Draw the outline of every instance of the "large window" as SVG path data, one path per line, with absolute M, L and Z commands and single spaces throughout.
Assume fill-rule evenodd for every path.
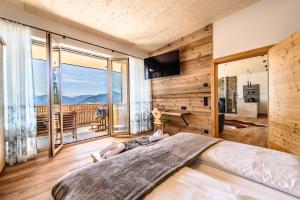
M 108 74 L 107 70 L 101 70 L 92 68 L 82 67 L 74 65 L 66 64 L 62 64 L 62 72 L 63 78 L 62 76 L 63 98 L 63 104 L 108 104 Z
M 111 73 L 111 92 L 109 89 L 110 80 L 109 82 L 110 75 L 108 67 L 108 59 L 96 52 L 64 44 L 58 43 L 51 48 L 52 58 L 51 67 L 52 79 L 51 83 L 52 93 L 52 112 L 62 113 L 63 124 L 63 131 L 61 136 L 53 135 L 57 138 L 63 137 L 63 144 L 108 134 L 109 120 L 109 92 L 112 93 L 113 115 L 114 132 L 127 131 L 127 86 L 126 65 L 119 61 L 114 61 Z M 47 64 L 47 60 L 45 39 L 34 38 L 32 48 L 35 101 L 35 106 L 37 121 L 38 149 L 48 147 L 49 113 L 49 70 Z M 76 131 L 68 130 L 70 117 L 65 119 L 65 116 L 71 116 L 71 112 L 75 112 L 76 127 Z M 62 106 L 60 110 L 57 110 L 58 104 L 60 107 L 60 101 L 55 102 L 56 96 L 59 101 L 59 95 L 62 95 Z M 101 109 L 105 111 L 100 117 L 98 114 Z M 52 118 L 52 124 L 56 124 L 56 118 Z M 55 133 L 61 131 L 55 129 L 51 132 Z M 61 87 L 61 90 L 55 90 L 56 84 L 58 88 Z M 60 63 L 60 66 L 54 67 Z
M 63 78 L 62 76 L 63 98 L 63 104 L 108 104 L 108 74 L 107 70 L 102 70 L 98 69 L 79 66 L 78 65 L 62 64 L 62 70 Z M 120 102 L 121 100 L 121 72 L 113 72 L 114 81 L 113 86 L 113 94 L 115 103 Z
M 48 101 L 47 78 L 47 64 L 45 60 L 37 59 L 33 59 L 33 63 L 32 61 L 33 67 L 34 83 L 35 101 L 35 106 L 44 106 L 48 105 Z
M 98 58 L 91 57 L 83 54 L 66 51 L 63 48 L 62 55 L 62 80 L 63 96 L 62 100 L 63 104 L 108 104 L 108 75 L 106 63 L 101 62 Z M 47 66 L 45 53 L 41 54 L 36 52 L 45 52 L 45 45 L 35 43 L 33 46 L 33 67 L 34 71 L 35 103 L 36 106 L 44 106 L 48 105 L 47 88 Z M 114 103 L 120 103 L 122 95 L 122 80 L 121 72 L 117 70 L 112 71 L 113 81 L 113 97 Z
M 39 41 L 33 40 L 32 51 L 32 58 L 33 72 L 34 82 L 35 102 L 35 106 L 44 106 L 48 105 L 48 84 L 47 67 L 46 48 L 45 43 L 41 38 L 41 41 Z

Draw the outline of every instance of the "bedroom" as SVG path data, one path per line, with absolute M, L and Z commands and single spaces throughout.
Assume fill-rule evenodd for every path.
M 1 108 L 0 139 L 1 152 L 0 199 L 102 199 L 165 199 L 175 199 L 174 194 L 180 199 L 199 199 L 299 199 L 300 166 L 299 123 L 299 43 L 300 17 L 298 13 L 299 1 L 295 0 L 282 1 L 278 0 L 186 1 L 123 1 L 51 1 L 21 0 L 11 1 L 1 0 L 0 4 L 1 30 L 1 70 Z M 269 71 L 268 148 L 261 148 L 228 141 L 219 141 L 219 135 L 217 68 L 220 64 L 268 54 Z M 47 70 L 40 74 L 46 84 L 45 91 L 49 101 L 43 105 L 46 109 L 37 109 L 33 84 L 37 79 L 31 75 L 34 56 L 32 38 L 43 39 L 43 60 Z M 177 65 L 180 71 L 170 76 L 145 78 L 144 59 L 163 55 L 170 52 L 177 52 Z M 104 160 L 99 154 L 104 148 L 116 144 L 133 149 Z M 103 100 L 70 101 L 65 103 L 63 98 L 66 94 L 71 98 L 86 95 L 96 96 L 102 93 Z M 149 140 L 155 130 L 167 134 L 168 138 L 149 144 Z M 46 136 L 46 149 L 37 149 L 38 136 Z M 79 90 L 69 90 L 65 84 L 68 78 Z M 91 78 L 101 72 L 99 86 L 87 83 L 89 79 L 93 84 L 99 80 Z M 73 65 L 76 76 L 70 76 L 71 71 L 64 65 Z M 121 182 L 119 188 L 110 182 L 102 182 L 109 179 Z M 127 175 L 135 181 L 115 178 Z M 152 153 L 163 154 L 163 160 L 158 156 L 151 157 Z M 24 107 L 28 114 L 21 117 Z M 178 154 L 178 149 L 182 149 L 185 155 Z M 96 73 L 88 73 L 83 70 L 94 70 Z M 170 169 L 172 160 L 177 164 Z M 73 55 L 69 60 L 65 52 Z M 81 173 L 85 178 L 78 182 Z M 71 142 L 64 143 L 66 136 Z M 160 111 L 151 113 L 155 107 Z M 160 114 L 161 120 L 155 120 Z M 259 161 L 258 169 L 254 166 Z M 158 168 L 163 175 L 158 175 Z M 246 169 L 253 170 L 247 174 Z

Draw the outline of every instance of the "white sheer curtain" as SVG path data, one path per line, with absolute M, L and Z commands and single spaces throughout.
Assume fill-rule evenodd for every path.
M 131 57 L 129 59 L 129 66 L 130 88 L 130 130 L 131 134 L 135 134 L 150 130 L 152 128 L 151 115 L 150 111 L 152 106 L 151 87 L 151 80 L 145 80 L 144 75 L 144 60 Z
M 6 43 L 4 56 L 3 79 L 3 106 L 4 114 L 3 118 L 4 122 L 5 144 L 5 154 L 6 162 L 11 165 L 18 163 L 26 162 L 28 158 L 31 158 L 35 156 L 37 152 L 36 147 L 36 119 L 34 109 L 34 98 L 33 77 L 33 73 L 31 51 L 31 33 L 29 28 L 21 25 L 4 20 L 0 20 L 0 34 Z

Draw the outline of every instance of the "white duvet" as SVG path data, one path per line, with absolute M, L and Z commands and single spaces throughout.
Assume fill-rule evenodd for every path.
M 219 180 L 197 171 L 187 167 L 185 167 L 174 174 L 161 184 L 148 195 L 144 200 L 222 200 L 241 199 L 247 200 L 256 198 L 246 195 L 242 193 L 238 189 L 234 188 L 228 184 Z
M 223 141 L 210 148 L 201 155 L 200 160 L 218 168 L 238 175 L 272 187 L 300 198 L 300 157 L 290 154 L 259 147 L 226 141 Z
M 296 200 L 297 198 L 254 182 L 217 169 L 206 165 L 201 164 L 196 170 L 186 167 L 177 172 L 157 187 L 148 195 L 143 200 L 252 200 L 256 199 L 263 200 Z

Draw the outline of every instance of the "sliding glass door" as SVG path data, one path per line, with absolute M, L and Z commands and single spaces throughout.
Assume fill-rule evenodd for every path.
M 112 126 L 111 133 L 112 135 L 129 134 L 129 88 L 128 84 L 129 80 L 128 63 L 128 59 L 111 59 L 110 62 L 110 82 L 111 93 L 110 91 L 111 101 L 111 110 L 113 111 L 111 114 L 112 123 L 111 128 Z
M 52 35 L 48 34 L 47 36 L 47 40 L 50 44 L 50 49 L 48 59 L 50 65 L 49 68 L 49 89 L 50 95 L 49 101 L 50 117 L 49 115 L 50 123 L 50 133 L 49 142 L 50 146 L 49 150 L 50 156 L 54 156 L 61 149 L 63 145 L 63 115 L 62 102 L 61 73 L 61 49 L 59 45 L 55 40 Z
M 108 135 L 108 126 L 109 122 L 108 115 L 109 89 L 109 82 L 108 63 L 107 59 L 95 54 L 97 52 L 85 52 L 87 49 L 79 49 L 69 45 L 61 44 L 62 78 L 62 99 L 64 114 L 64 124 L 68 125 L 64 127 L 63 135 L 64 139 L 64 143 L 69 143 L 93 138 Z
M 128 59 L 105 58 L 94 49 L 88 46 L 65 39 L 59 36 L 47 33 L 46 41 L 42 39 L 35 38 L 33 44 L 34 49 L 35 69 L 36 105 L 37 120 L 38 126 L 38 138 L 39 150 L 48 146 L 50 158 L 58 153 L 64 144 L 106 135 L 120 135 L 129 134 L 129 85 Z M 48 77 L 46 81 L 44 77 Z
M 49 82 L 48 73 L 47 55 L 46 42 L 46 33 L 42 33 L 37 37 L 32 37 L 32 56 L 33 76 L 34 86 L 35 102 L 34 100 L 35 106 L 36 117 L 37 131 L 37 150 L 46 149 L 49 147 L 49 110 L 48 106 L 49 102 L 49 91 L 48 80 Z

